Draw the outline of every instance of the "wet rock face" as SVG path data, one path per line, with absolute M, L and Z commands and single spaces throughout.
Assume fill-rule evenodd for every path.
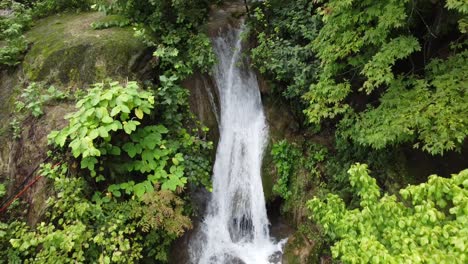
M 208 74 L 196 73 L 182 82 L 182 86 L 190 91 L 189 103 L 191 111 L 195 114 L 196 118 L 205 126 L 209 128 L 208 139 L 214 143 L 213 158 L 216 150 L 217 143 L 219 139 L 219 131 L 218 127 L 219 123 L 219 96 L 213 80 Z
M 14 94 L 13 89 L 10 87 L 15 87 L 18 81 L 16 77 L 17 73 L 15 70 L 7 69 L 0 72 L 0 180 L 8 179 L 9 172 L 9 154 L 11 145 L 11 141 L 9 137 L 9 120 L 10 114 L 13 110 Z
M 205 25 L 207 34 L 211 37 L 218 35 L 219 31 L 227 30 L 230 27 L 235 27 L 239 25 L 242 17 L 247 13 L 246 8 L 244 2 L 238 0 L 236 1 L 224 1 L 222 5 L 212 5 L 211 9 L 208 23 Z
M 37 174 L 36 168 L 47 159 L 47 136 L 51 131 L 63 128 L 68 123 L 63 118 L 64 115 L 72 111 L 75 107 L 70 103 L 64 103 L 53 106 L 49 106 L 44 109 L 44 115 L 40 118 L 29 117 L 23 123 L 21 135 L 20 139 L 14 141 L 11 145 L 9 155 L 9 179 L 16 185 L 22 183 L 26 177 L 34 178 Z M 39 216 L 43 214 L 45 203 L 49 195 L 49 185 L 46 179 L 43 178 L 34 185 L 28 191 L 24 197 L 29 204 L 28 221 L 30 224 L 34 224 L 39 220 Z
M 325 264 L 332 263 L 331 260 L 328 256 L 321 256 L 324 245 L 324 241 L 321 235 L 318 231 L 315 226 L 309 227 L 302 226 L 304 227 L 300 230 L 296 231 L 293 235 L 289 237 L 288 241 L 284 249 L 284 253 L 282 259 L 282 264 L 312 264 L 321 263 Z

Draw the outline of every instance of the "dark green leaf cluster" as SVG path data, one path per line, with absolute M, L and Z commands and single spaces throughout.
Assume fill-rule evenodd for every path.
M 215 60 L 209 39 L 205 34 L 201 33 L 200 28 L 207 16 L 211 0 L 193 0 L 189 1 L 171 0 L 153 0 L 149 1 L 137 0 L 117 0 L 115 1 L 98 1 L 98 9 L 109 14 L 118 14 L 125 17 L 135 25 L 136 31 L 136 35 L 141 38 L 150 46 L 155 48 L 154 56 L 156 57 L 161 72 L 168 76 L 176 74 L 179 79 L 183 79 L 198 70 L 205 71 L 210 70 Z
M 316 63 L 315 56 L 312 50 L 311 43 L 318 33 L 319 25 L 322 23 L 313 15 L 314 9 L 314 5 L 312 1 L 302 0 L 290 2 L 274 0 L 256 4 L 253 16 L 250 21 L 251 27 L 255 28 L 257 46 L 252 49 L 252 59 L 255 66 L 263 73 L 273 77 L 281 85 L 275 86 L 278 93 L 289 99 L 301 103 L 300 97 L 308 90 L 308 87 L 316 78 L 318 64 Z M 283 85 L 287 87 L 284 89 L 279 89 Z
M 317 165 L 324 160 L 327 154 L 327 149 L 321 145 L 315 144 L 305 144 L 304 149 L 299 148 L 296 144 L 292 144 L 285 140 L 283 140 L 274 144 L 271 151 L 272 158 L 278 174 L 278 179 L 273 187 L 273 191 L 286 201 L 300 198 L 303 194 L 301 190 L 304 184 L 303 182 L 298 182 L 298 178 L 296 174 L 300 173 L 300 169 L 302 168 L 306 170 L 310 181 L 321 176 Z
M 0 15 L 0 65 L 6 65 L 10 66 L 17 65 L 19 62 L 22 54 L 26 51 L 28 44 L 23 34 L 32 24 L 32 17 L 31 10 L 22 4 L 14 1 L 0 1 L 0 10 L 5 10 L 5 14 Z

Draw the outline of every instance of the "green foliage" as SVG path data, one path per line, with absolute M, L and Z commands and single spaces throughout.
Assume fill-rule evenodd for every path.
M 53 180 L 56 193 L 56 197 L 51 197 L 47 202 L 50 210 L 46 217 L 47 222 L 42 222 L 34 229 L 29 228 L 25 223 L 14 221 L 8 224 L 2 223 L 0 227 L 0 245 L 10 244 L 0 254 L 2 261 L 14 262 L 19 261 L 26 263 L 72 263 L 79 262 L 124 263 L 135 262 L 148 252 L 158 251 L 158 255 L 154 256 L 156 260 L 167 261 L 167 245 L 186 229 L 191 227 L 190 219 L 183 215 L 183 201 L 170 191 L 159 191 L 143 196 L 141 201 L 134 200 L 122 201 L 113 200 L 103 203 L 103 198 L 110 196 L 94 193 L 94 202 L 87 198 L 90 190 L 84 178 L 66 176 L 68 167 L 64 166 L 53 167 L 47 163 L 42 170 L 43 175 Z M 146 244 L 150 239 L 158 243 Z
M 136 172 L 146 175 L 146 179 L 138 183 L 132 181 L 109 186 L 109 191 L 117 197 L 121 197 L 121 192 L 141 198 L 146 193 L 152 192 L 155 184 L 161 184 L 162 189 L 174 191 L 185 186 L 187 179 L 184 175 L 185 168 L 183 154 L 179 152 L 182 144 L 192 143 L 190 137 L 186 138 L 187 143 L 177 140 L 172 140 L 167 137 L 169 130 L 163 125 L 156 125 L 140 126 L 144 116 L 150 114 L 155 102 L 154 95 L 150 92 L 140 90 L 138 84 L 130 81 L 125 87 L 116 82 L 96 84 L 93 88 L 88 90 L 88 94 L 77 103 L 78 111 L 66 117 L 70 120 L 69 125 L 61 131 L 51 132 L 50 140 L 60 147 L 69 146 L 74 157 L 81 159 L 81 168 L 89 171 L 91 176 L 99 182 L 105 180 L 103 168 L 108 168 L 115 173 L 123 175 Z M 125 142 L 120 139 L 124 134 L 127 139 Z
M 5 185 L 0 183 L 0 198 L 2 198 L 6 193 L 6 189 Z
M 360 208 L 352 209 L 346 209 L 345 203 L 336 195 L 330 194 L 324 199 L 314 198 L 308 202 L 312 217 L 322 226 L 325 232 L 333 242 L 332 251 L 333 257 L 345 263 L 411 263 L 415 262 L 460 263 L 465 263 L 468 257 L 466 251 L 468 228 L 467 217 L 468 193 L 466 189 L 468 185 L 468 169 L 447 179 L 433 175 L 429 177 L 428 182 L 400 190 L 401 198 L 386 194 L 382 197 L 375 180 L 369 176 L 367 166 L 359 163 L 350 168 L 349 172 L 351 184 L 361 199 Z
M 353 118 L 343 121 L 341 132 L 344 137 L 348 137 L 363 145 L 369 145 L 376 149 L 381 149 L 402 142 L 417 142 L 413 147 L 419 147 L 432 154 L 442 154 L 448 150 L 460 149 L 464 140 L 468 135 L 468 121 L 466 117 L 468 113 L 468 79 L 465 74 L 468 70 L 468 51 L 464 51 L 444 60 L 433 60 L 427 67 L 427 80 L 414 78 L 393 80 L 386 94 L 380 98 L 381 104 L 376 108 L 370 108 Z
M 252 59 L 255 65 L 261 72 L 272 76 L 277 82 L 286 84 L 286 89 L 278 91 L 285 97 L 289 99 L 300 98 L 307 90 L 308 84 L 315 80 L 317 64 L 312 51 L 311 42 L 317 35 L 320 22 L 316 16 L 312 16 L 314 5 L 312 1 L 304 0 L 289 2 L 274 0 L 258 3 L 253 18 L 250 22 L 251 26 L 257 31 L 260 31 L 256 37 L 258 44 L 252 51 Z
M 326 186 L 328 190 L 340 195 L 344 200 L 352 206 L 356 205 L 359 198 L 354 191 L 349 181 L 349 175 L 347 172 L 352 165 L 358 162 L 367 164 L 375 172 L 377 181 L 384 184 L 388 190 L 396 191 L 407 184 L 411 183 L 415 183 L 415 179 L 414 175 L 409 175 L 408 169 L 413 165 L 403 150 L 397 147 L 392 148 L 388 147 L 384 149 L 377 150 L 357 144 L 350 140 L 343 140 L 341 136 L 337 138 L 335 150 L 327 157 L 324 168 Z
M 81 156 L 84 160 L 89 157 L 100 157 L 102 152 L 107 153 L 106 149 L 111 153 L 112 146 L 108 146 L 111 139 L 110 132 L 116 132 L 123 129 L 128 135 L 137 129 L 135 128 L 141 124 L 138 120 L 142 119 L 145 114 L 149 114 L 154 104 L 154 97 L 151 92 L 144 91 L 140 91 L 137 82 L 129 82 L 125 87 L 116 82 L 100 83 L 94 85 L 94 87 L 88 90 L 88 94 L 76 104 L 78 111 L 65 117 L 70 120 L 68 127 L 58 132 L 51 133 L 50 137 L 59 147 L 64 147 L 67 139 L 70 139 L 70 146 L 75 159 Z M 94 171 L 94 167 L 86 166 L 90 171 Z M 97 145 L 93 145 L 96 141 Z
M 449 9 L 453 9 L 459 11 L 459 12 L 464 14 L 468 14 L 468 5 L 465 1 L 461 0 L 447 0 L 446 3 L 446 7 Z
M 321 70 L 318 83 L 312 85 L 306 96 L 310 103 L 310 107 L 305 111 L 311 122 L 319 122 L 325 118 L 333 118 L 347 110 L 348 106 L 343 101 L 352 90 L 350 80 L 341 78 L 336 82 L 336 77 L 349 68 L 365 77 L 364 82 L 358 89 L 370 93 L 381 84 L 387 84 L 393 80 L 391 69 L 397 59 L 404 58 L 421 47 L 414 38 L 406 34 L 394 37 L 391 33 L 400 29 L 404 26 L 408 18 L 406 14 L 406 0 L 386 2 L 364 1 L 329 1 L 317 11 L 321 14 L 324 24 L 313 44 L 313 48 L 321 62 Z
M 19 120 L 17 120 L 19 119 L 14 117 L 11 121 L 10 124 L 11 131 L 12 133 L 13 139 L 17 139 L 21 138 L 21 124 Z
M 29 84 L 26 88 L 22 89 L 20 94 L 17 98 L 15 104 L 15 112 L 10 122 L 10 126 L 12 131 L 13 138 L 18 140 L 21 136 L 21 125 L 28 117 L 32 116 L 35 118 L 40 118 L 44 113 L 44 106 L 50 105 L 58 101 L 64 100 L 69 98 L 69 94 L 61 91 L 53 86 L 50 86 L 46 89 L 42 83 L 36 83 L 34 82 Z
M 76 262 L 127 263 L 137 262 L 145 256 L 160 262 L 167 262 L 170 243 L 192 227 L 187 207 L 181 195 L 188 181 L 209 185 L 209 161 L 206 152 L 212 145 L 195 136 L 196 128 L 193 135 L 182 128 L 192 119 L 188 114 L 187 91 L 171 82 L 174 78 L 162 78 L 162 85 L 155 93 L 143 90 L 134 82 L 129 82 L 124 86 L 116 82 L 105 82 L 93 85 L 77 104 L 77 112 L 68 115 L 69 125 L 60 131 L 54 131 L 48 136 L 52 145 L 69 149 L 75 159 L 69 162 L 74 169 L 69 171 L 67 165 L 53 166 L 47 164 L 42 167 L 42 175 L 53 180 L 55 195 L 48 200 L 48 209 L 44 221 L 32 228 L 19 220 L 0 224 L 0 261 L 32 263 L 72 263 Z
M 32 5 L 33 12 L 36 17 L 42 17 L 50 15 L 56 13 L 64 11 L 86 11 L 90 9 L 91 5 L 95 0 L 41 0 L 39 1 L 35 1 Z
M 23 35 L 24 31 L 28 29 L 32 24 L 32 15 L 30 10 L 23 4 L 13 1 L 0 1 L 0 9 L 9 9 L 11 13 L 5 16 L 0 16 L 0 65 L 16 66 L 20 61 L 21 55 L 25 52 L 28 47 L 28 43 Z
M 430 42 L 430 34 L 445 35 L 448 31 L 443 27 L 451 27 L 454 21 L 450 20 L 436 28 L 430 28 L 426 23 L 421 10 L 429 8 L 430 4 L 416 2 L 410 7 L 407 1 L 380 2 L 365 1 L 357 2 L 329 1 L 319 9 L 324 24 L 313 44 L 313 48 L 321 62 L 319 81 L 311 86 L 310 90 L 305 97 L 310 101 L 310 107 L 305 111 L 311 122 L 319 122 L 326 118 L 333 118 L 340 114 L 346 114 L 344 121 L 340 124 L 344 135 L 358 143 L 379 149 L 401 143 L 410 142 L 432 154 L 442 154 L 446 151 L 460 148 L 466 136 L 466 106 L 465 107 L 467 81 L 462 72 L 466 71 L 466 51 L 453 50 L 447 59 L 425 58 L 425 72 L 415 72 L 414 67 L 401 76 L 394 66 L 401 60 L 414 65 L 413 56 L 422 49 L 422 38 L 417 34 L 408 32 L 405 28 L 418 30 L 418 20 L 427 27 L 428 33 L 423 38 Z M 357 114 L 350 108 L 349 97 L 353 92 L 364 92 L 368 95 L 375 92 L 382 95 L 378 107 L 367 105 L 363 113 Z M 453 3 L 447 4 L 462 13 L 464 9 Z M 428 56 L 428 50 L 424 50 L 424 56 Z M 454 12 L 454 17 L 460 16 Z
M 43 109 L 44 105 L 53 101 L 66 99 L 67 95 L 53 86 L 49 86 L 46 90 L 43 85 L 39 83 L 31 83 L 21 92 L 20 99 L 15 102 L 16 113 L 21 113 L 25 112 L 37 118 L 44 114 Z
M 143 37 L 144 41 L 155 48 L 155 63 L 161 76 L 157 87 L 152 92 L 143 90 L 134 81 L 124 85 L 114 82 L 105 82 L 92 86 L 77 104 L 77 112 L 68 115 L 69 125 L 62 130 L 52 132 L 49 136 L 50 144 L 66 153 L 60 158 L 70 164 L 73 170 L 68 171 L 65 165 L 54 168 L 48 164 L 43 168 L 44 174 L 54 182 L 55 195 L 49 199 L 47 213 L 41 224 L 31 228 L 20 220 L 0 224 L 0 262 L 49 263 L 95 262 L 104 263 L 133 263 L 148 257 L 160 262 L 167 262 L 169 248 L 172 242 L 190 228 L 191 224 L 188 214 L 190 210 L 182 198 L 188 182 L 210 186 L 210 161 L 208 152 L 212 147 L 211 143 L 205 141 L 207 129 L 196 122 L 188 107 L 188 91 L 179 85 L 179 81 L 196 71 L 208 71 L 215 61 L 208 36 L 199 33 L 199 27 L 206 17 L 209 1 L 107 1 L 96 6 L 109 12 L 125 15 L 122 23 L 104 22 L 93 26 L 97 28 L 132 25 L 136 28 L 136 34 Z M 23 12 L 16 12 L 12 18 L 27 14 L 33 18 L 65 10 L 86 10 L 88 1 L 57 1 L 45 0 L 34 3 L 26 2 Z M 29 89 L 24 92 L 18 110 L 40 116 L 44 105 L 51 95 L 39 89 Z M 16 34 L 20 36 L 32 25 L 26 25 Z M 19 55 L 12 59 L 16 65 L 22 59 Z M 7 22 L 8 27 L 13 23 Z
M 162 73 L 167 76 L 176 75 L 179 79 L 183 79 L 198 70 L 203 71 L 208 71 L 212 66 L 215 60 L 209 39 L 206 35 L 199 32 L 199 28 L 205 20 L 209 9 L 210 0 L 197 0 L 189 1 L 169 0 L 153 1 L 131 0 L 116 0 L 114 1 L 98 1 L 97 8 L 109 14 L 118 14 L 125 17 L 134 24 L 136 31 L 136 36 L 140 37 L 150 46 L 154 47 L 156 50 L 154 54 L 156 58 Z
M 283 140 L 274 144 L 271 151 L 271 154 L 277 170 L 279 178 L 273 187 L 273 191 L 285 200 L 289 199 L 292 193 L 289 189 L 289 181 L 291 176 L 294 171 L 294 166 L 295 164 L 301 156 L 301 153 L 299 149 L 293 145 L 288 143 L 286 140 Z
M 303 100 L 300 106 L 310 123 L 340 128 L 337 135 L 361 145 L 379 149 L 405 144 L 410 144 L 434 155 L 460 149 L 467 136 L 466 77 L 466 44 L 467 6 L 466 1 L 447 1 L 443 3 L 436 2 L 399 0 L 395 1 L 297 1 L 291 2 L 269 0 L 257 3 L 252 24 L 258 32 L 257 45 L 252 52 L 254 64 L 264 73 L 271 75 L 277 82 L 281 92 L 287 98 L 301 96 Z
M 271 153 L 279 178 L 273 187 L 273 191 L 285 200 L 301 198 L 300 197 L 304 194 L 300 191 L 303 186 L 303 182 L 298 181 L 296 174 L 302 169 L 307 171 L 309 177 L 308 181 L 321 176 L 317 165 L 324 160 L 327 154 L 327 150 L 323 146 L 316 144 L 305 144 L 307 149 L 300 149 L 297 145 L 292 144 L 285 140 L 283 140 L 274 144 L 272 148 Z

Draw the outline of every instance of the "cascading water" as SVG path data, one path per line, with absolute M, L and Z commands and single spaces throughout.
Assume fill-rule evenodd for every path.
M 260 172 L 263 152 L 268 133 L 257 80 L 255 73 L 243 61 L 241 54 L 242 46 L 241 35 L 244 29 L 243 25 L 240 29 L 231 28 L 212 40 L 219 62 L 215 70 L 214 76 L 219 93 L 220 101 L 220 139 L 217 150 L 213 179 L 213 191 L 204 220 L 196 236 L 191 240 L 189 250 L 192 263 L 207 264 L 243 263 L 250 264 L 281 263 L 281 252 L 283 242 L 277 243 L 270 237 L 262 183 Z

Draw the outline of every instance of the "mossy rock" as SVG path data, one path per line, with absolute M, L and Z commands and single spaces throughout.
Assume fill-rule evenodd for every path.
M 107 77 L 118 79 L 133 78 L 135 67 L 147 50 L 143 42 L 134 37 L 134 31 L 130 28 L 113 28 L 98 30 L 92 29 L 91 24 L 103 20 L 105 15 L 98 13 L 84 13 L 74 14 L 58 14 L 39 21 L 33 29 L 26 34 L 28 41 L 33 44 L 26 55 L 22 66 L 26 77 L 30 81 L 44 81 L 57 84 L 85 85 L 97 82 Z
M 310 223 L 307 223 L 300 226 L 298 230 L 293 235 L 289 237 L 284 249 L 282 263 L 285 264 L 306 264 L 327 263 L 331 263 L 331 259 L 328 257 L 323 255 L 323 251 L 325 244 L 325 242 L 317 227 Z

